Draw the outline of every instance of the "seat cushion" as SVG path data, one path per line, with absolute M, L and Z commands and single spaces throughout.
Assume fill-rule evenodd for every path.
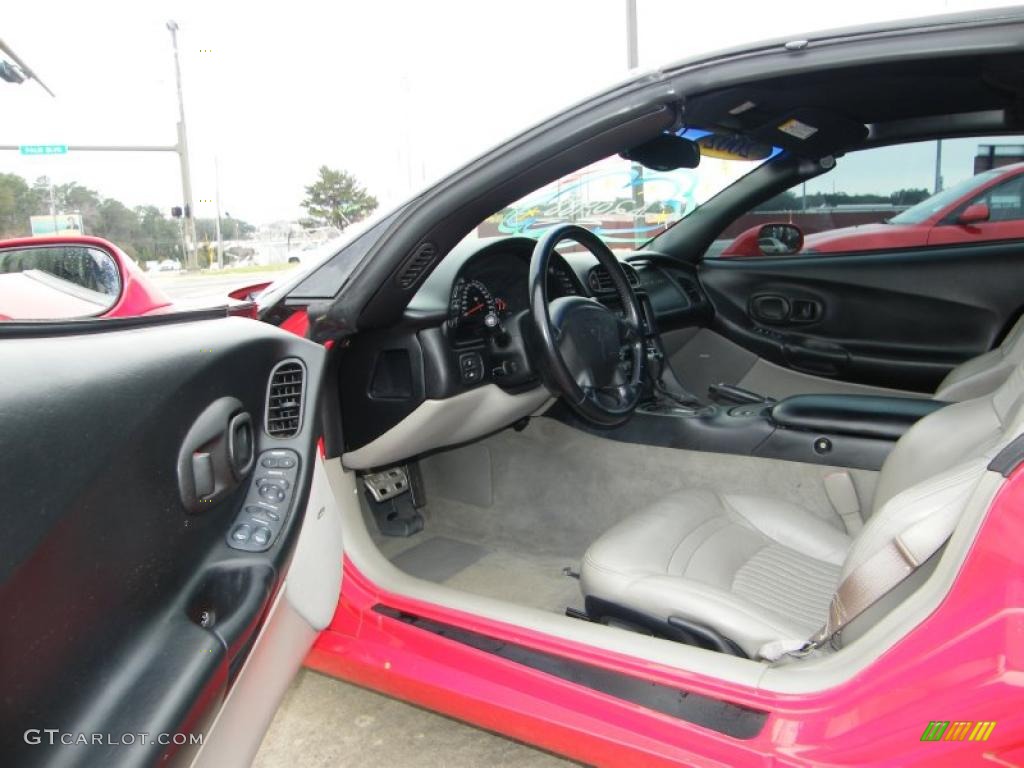
M 752 656 L 768 641 L 806 639 L 822 626 L 852 539 L 809 511 L 788 502 L 764 497 L 715 493 L 707 490 L 694 489 L 678 492 L 625 519 L 601 536 L 586 552 L 581 572 L 581 587 L 585 596 L 600 598 L 664 621 L 675 615 L 714 628 Z

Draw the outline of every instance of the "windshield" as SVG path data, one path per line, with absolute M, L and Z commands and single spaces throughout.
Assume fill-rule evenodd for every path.
M 752 143 L 742 138 L 722 136 L 690 128 L 680 133 L 683 137 L 696 141 L 702 150 L 698 168 L 667 171 L 654 171 L 617 156 L 609 157 L 550 183 L 492 215 L 477 230 L 477 236 L 521 235 L 537 239 L 552 226 L 566 222 L 578 224 L 592 230 L 613 250 L 634 250 L 690 214 L 713 197 L 761 165 L 780 151 L 776 148 Z
M 972 190 L 984 185 L 1002 173 L 1002 169 L 994 169 L 963 180 L 920 202 L 888 220 L 887 224 L 908 225 L 920 224 L 964 196 L 968 195 Z

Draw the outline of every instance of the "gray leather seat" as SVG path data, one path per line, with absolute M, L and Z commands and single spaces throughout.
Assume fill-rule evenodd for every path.
M 940 384 L 935 393 L 935 399 L 951 402 L 957 402 L 989 394 L 1006 381 L 1015 367 L 1024 362 L 1024 316 L 1022 316 L 1011 329 L 999 347 L 963 363 L 950 371 Z
M 1004 384 L 987 396 L 947 406 L 922 419 L 901 438 L 883 466 L 863 529 L 853 538 L 811 512 L 784 500 L 695 489 L 679 492 L 623 520 L 598 539 L 586 552 L 581 569 L 581 586 L 584 596 L 605 600 L 660 621 L 676 616 L 718 631 L 754 658 L 766 644 L 798 644 L 824 626 L 834 592 L 843 579 L 885 547 L 912 522 L 938 517 L 956 522 L 992 457 L 1024 430 L 1024 366 L 1017 366 Z

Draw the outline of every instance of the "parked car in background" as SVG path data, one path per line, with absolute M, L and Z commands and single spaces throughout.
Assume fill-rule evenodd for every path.
M 721 253 L 720 257 L 740 257 L 851 252 L 961 244 L 1024 238 L 1024 162 L 981 172 L 943 190 L 883 221 L 805 234 L 794 224 L 781 225 L 798 231 L 803 240 L 801 248 L 779 251 L 777 240 L 767 235 L 765 228 L 780 227 L 777 223 L 758 225 L 737 236 Z

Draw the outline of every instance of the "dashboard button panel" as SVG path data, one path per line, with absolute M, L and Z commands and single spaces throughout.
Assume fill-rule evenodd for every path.
M 261 552 L 270 548 L 277 539 L 292 503 L 299 463 L 298 456 L 293 450 L 275 449 L 261 453 L 257 460 L 256 470 L 241 510 L 230 529 L 227 538 L 228 545 L 236 549 L 251 552 Z

